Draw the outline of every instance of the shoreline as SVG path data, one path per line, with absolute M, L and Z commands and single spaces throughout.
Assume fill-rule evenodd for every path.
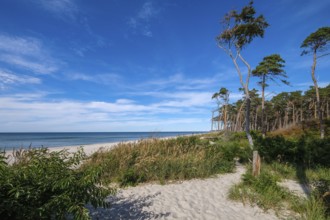
M 185 134 L 187 135 L 182 135 L 163 137 L 156 137 L 144 138 L 136 140 L 122 141 L 116 142 L 100 143 L 84 145 L 78 146 L 80 145 L 71 146 L 51 147 L 47 148 L 52 152 L 53 151 L 57 151 L 61 150 L 66 149 L 70 152 L 74 152 L 81 147 L 83 148 L 87 156 L 89 156 L 96 152 L 100 150 L 106 150 L 104 151 L 110 150 L 119 145 L 119 144 L 136 143 L 139 141 L 144 140 L 151 140 L 155 139 L 162 140 L 175 139 L 179 137 L 185 137 L 199 135 L 201 134 Z
M 180 137 L 184 137 L 191 136 L 200 135 L 201 133 L 197 134 L 190 134 L 173 136 L 161 137 L 157 137 L 143 138 L 135 140 L 122 141 L 114 142 L 101 143 L 82 145 L 73 145 L 54 147 L 44 147 L 46 148 L 51 152 L 64 150 L 68 150 L 68 152 L 72 153 L 76 152 L 79 148 L 83 148 L 84 152 L 87 156 L 91 156 L 92 154 L 101 150 L 103 151 L 107 151 L 112 149 L 120 144 L 135 143 L 142 140 L 150 140 L 157 139 L 161 140 L 174 139 Z M 7 163 L 11 165 L 14 161 L 15 160 L 13 156 L 14 151 L 24 150 L 28 150 L 30 148 L 19 148 L 15 149 L 9 149 L 5 151 L 5 157 L 7 157 Z M 38 148 L 31 148 L 34 149 L 38 149 Z M 39 149 L 42 148 L 43 147 L 39 147 Z

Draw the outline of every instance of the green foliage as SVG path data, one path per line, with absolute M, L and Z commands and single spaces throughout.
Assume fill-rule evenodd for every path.
M 219 44 L 228 44 L 229 46 L 233 45 L 239 49 L 243 48 L 246 45 L 252 42 L 255 37 L 263 37 L 265 28 L 266 28 L 270 25 L 265 21 L 265 19 L 262 14 L 255 18 L 256 11 L 255 11 L 252 0 L 248 5 L 242 8 L 241 12 L 233 11 L 229 12 L 225 17 L 224 23 L 228 28 L 221 33 L 217 38 Z
M 327 45 L 330 41 L 330 27 L 321 27 L 323 28 L 319 28 L 317 31 L 312 33 L 305 39 L 301 45 L 301 48 L 305 48 L 305 50 L 303 50 L 302 55 L 312 53 L 317 53 L 319 50 L 320 52 L 327 49 L 326 47 Z
M 85 166 L 91 167 L 96 166 L 103 166 L 104 171 L 103 180 L 112 182 L 116 181 L 122 186 L 131 185 L 135 185 L 142 182 L 154 181 L 158 181 L 162 183 L 172 180 L 182 180 L 196 178 L 205 178 L 215 174 L 226 172 L 231 172 L 235 166 L 235 162 L 234 158 L 239 158 L 243 161 L 248 161 L 249 149 L 246 144 L 241 146 L 239 143 L 227 143 L 221 140 L 211 141 L 207 139 L 201 139 L 197 136 L 191 136 L 189 137 L 180 137 L 175 139 L 161 140 L 156 139 L 152 140 L 144 140 L 134 143 L 121 144 L 116 148 L 108 152 L 100 152 L 93 155 L 90 160 Z
M 283 78 L 287 78 L 287 76 L 284 70 L 283 69 L 285 61 L 286 60 L 283 60 L 279 54 L 273 54 L 263 58 L 263 61 L 259 63 L 259 65 L 252 72 L 253 75 L 260 78 L 262 80 L 258 83 L 261 84 L 262 88 L 267 87 L 266 81 L 268 81 L 268 79 L 273 81 L 277 78 L 281 77 Z M 280 80 L 285 84 L 289 84 L 286 80 L 282 79 Z
M 296 140 L 290 140 L 286 139 L 282 136 L 278 136 L 262 138 L 261 136 L 255 136 L 255 145 L 259 152 L 262 158 L 267 162 L 277 161 L 294 163 L 295 164 L 303 164 L 308 167 L 312 167 L 321 166 L 330 167 L 330 154 L 327 152 L 330 152 L 330 138 L 321 139 L 312 137 L 303 136 Z
M 87 167 L 83 170 L 79 168 L 80 164 L 86 157 L 82 149 L 75 153 L 71 154 L 64 150 L 56 152 L 50 152 L 45 148 L 40 149 L 32 149 L 20 151 L 17 155 L 16 161 L 13 165 L 9 165 L 5 162 L 5 158 L 2 155 L 0 162 L 0 219 L 64 219 L 70 215 L 77 219 L 90 219 L 88 211 L 85 207 L 86 203 L 91 203 L 95 207 L 99 206 L 106 207 L 109 205 L 104 200 L 107 195 L 115 191 L 101 185 L 100 178 L 102 171 L 99 167 Z
M 277 184 L 278 178 L 270 173 L 262 171 L 259 177 L 255 177 L 251 175 L 251 170 L 249 170 L 242 176 L 242 182 L 230 189 L 229 198 L 236 200 L 240 200 L 244 202 L 247 202 L 251 204 L 256 204 L 266 210 L 273 209 L 277 212 L 281 210 L 285 207 L 284 201 L 294 198 L 287 190 L 281 187 Z
M 309 220 L 320 219 L 327 219 L 327 205 L 321 198 L 313 194 L 309 197 L 307 199 L 299 197 L 289 192 L 289 190 L 278 185 L 278 183 L 283 176 L 276 171 L 282 172 L 285 170 L 286 175 L 291 176 L 293 171 L 293 166 L 285 166 L 282 164 L 274 163 L 269 165 L 265 164 L 262 167 L 261 173 L 259 177 L 255 177 L 251 175 L 251 166 L 249 169 L 242 177 L 242 182 L 232 187 L 229 193 L 229 198 L 235 200 L 239 200 L 244 203 L 255 204 L 264 209 L 264 210 L 273 209 L 280 218 L 287 219 L 305 219 Z M 309 171 L 311 172 L 316 173 L 313 171 Z

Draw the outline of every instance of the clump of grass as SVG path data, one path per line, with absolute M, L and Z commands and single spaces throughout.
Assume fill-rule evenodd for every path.
M 102 166 L 104 171 L 103 179 L 110 182 L 118 182 L 121 186 L 134 185 L 142 182 L 155 181 L 162 183 L 171 180 L 183 180 L 195 178 L 205 178 L 219 173 L 232 172 L 235 166 L 234 158 L 244 154 L 244 152 L 248 147 L 235 146 L 232 144 L 226 144 L 220 141 L 212 142 L 206 139 L 201 139 L 197 136 L 192 136 L 188 137 L 179 137 L 175 139 L 162 140 L 160 139 L 142 140 L 135 143 L 130 143 L 120 144 L 113 150 L 106 152 L 100 152 L 93 154 L 86 166 Z
M 297 179 L 296 174 L 296 168 L 292 165 L 289 163 L 285 163 L 273 162 L 271 163 L 265 163 L 262 165 L 265 172 L 269 172 L 273 174 L 274 175 L 278 176 L 279 179 L 291 179 L 295 180 Z
M 294 166 L 287 164 L 283 164 L 274 162 L 270 164 L 263 164 L 261 173 L 259 177 L 253 177 L 251 174 L 251 167 L 249 167 L 248 171 L 244 174 L 240 183 L 232 187 L 229 194 L 229 198 L 235 200 L 239 200 L 246 204 L 257 205 L 265 210 L 273 209 L 280 217 L 288 218 L 314 220 L 315 219 L 329 219 L 329 204 L 326 200 L 322 198 L 323 190 L 321 194 L 319 188 L 314 188 L 311 194 L 308 198 L 302 198 L 293 194 L 287 189 L 278 185 L 277 182 L 284 178 L 297 179 Z M 328 180 L 330 176 L 328 168 L 320 168 L 316 169 L 306 169 L 306 178 L 308 178 L 310 182 L 324 180 Z
M 291 195 L 287 190 L 281 187 L 277 183 L 278 177 L 267 172 L 261 172 L 260 177 L 255 177 L 251 175 L 251 168 L 242 176 L 242 182 L 235 186 L 230 190 L 229 199 L 240 200 L 244 203 L 255 204 L 264 209 L 265 210 L 272 209 L 276 211 L 282 210 L 285 206 L 284 201 L 290 199 Z

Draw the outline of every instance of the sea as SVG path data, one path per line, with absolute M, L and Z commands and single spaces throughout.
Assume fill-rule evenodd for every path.
M 54 147 L 73 146 L 82 146 L 92 144 L 98 144 L 107 143 L 120 142 L 150 138 L 156 138 L 169 137 L 189 135 L 196 134 L 205 133 L 203 132 L 191 132 L 186 132 L 50 132 L 52 133 L 44 132 L 37 132 L 29 133 L 31 132 L 13 133 L 0 133 L 0 150 L 26 148 Z

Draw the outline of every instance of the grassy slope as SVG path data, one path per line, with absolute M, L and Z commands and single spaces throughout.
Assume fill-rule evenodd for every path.
M 322 142 L 319 138 L 318 123 L 315 121 L 307 121 L 302 124 L 275 131 L 268 134 L 269 138 L 264 145 L 270 142 L 274 141 L 275 144 L 270 144 L 268 148 L 263 146 L 263 154 L 273 153 L 272 157 L 266 154 L 263 162 L 260 176 L 256 178 L 251 175 L 251 166 L 243 177 L 241 182 L 232 188 L 230 194 L 231 199 L 242 201 L 244 203 L 256 204 L 266 210 L 271 209 L 275 211 L 281 218 L 296 219 L 330 219 L 330 197 L 327 193 L 330 189 L 330 170 L 329 161 L 325 160 L 320 164 L 318 159 L 325 156 L 329 159 L 329 151 L 323 151 L 319 148 L 329 148 L 329 119 L 326 122 L 326 140 Z M 295 180 L 301 184 L 306 184 L 311 188 L 311 193 L 307 199 L 301 198 L 291 193 L 288 189 L 282 187 L 277 183 L 285 179 L 291 179 Z M 310 158 L 314 161 L 306 161 L 306 158 Z M 303 151 L 306 156 L 299 156 Z M 273 154 L 278 152 L 278 158 Z M 280 148 L 277 151 L 273 148 Z
M 240 147 L 234 143 L 226 143 L 220 139 L 212 138 L 211 142 L 209 138 L 204 139 L 199 136 L 191 136 L 189 137 L 180 137 L 175 139 L 161 140 L 157 139 L 147 140 L 142 140 L 137 143 L 131 143 L 121 144 L 112 151 L 95 153 L 88 162 L 86 166 L 103 166 L 104 172 L 103 179 L 110 182 L 118 182 L 121 186 L 132 185 L 143 182 L 156 181 L 163 183 L 170 180 L 182 180 L 194 178 L 205 178 L 220 173 L 233 171 L 235 165 L 234 158 L 238 153 L 244 155 L 245 147 Z
M 95 153 L 84 166 L 101 166 L 104 172 L 102 179 L 108 182 L 117 182 L 120 186 L 133 185 L 145 182 L 156 181 L 163 183 L 173 180 L 182 180 L 194 178 L 205 178 L 220 173 L 234 171 L 234 157 L 238 158 L 249 166 L 248 162 L 252 154 L 249 148 L 244 132 L 232 133 L 220 133 L 209 133 L 202 136 L 180 137 L 176 139 L 164 140 L 142 140 L 137 143 L 121 144 L 112 151 Z M 313 167 L 305 167 L 301 171 L 298 165 L 293 163 L 299 161 L 300 145 L 307 144 L 301 148 L 309 153 L 318 135 L 317 122 L 306 122 L 303 124 L 272 132 L 268 136 L 273 144 L 272 148 L 282 147 L 284 152 L 280 149 L 279 154 L 289 154 L 285 157 L 269 156 L 268 164 L 264 159 L 260 178 L 256 178 L 249 175 L 250 171 L 244 176 L 241 183 L 232 188 L 230 198 L 257 205 L 265 209 L 272 209 L 280 213 L 284 210 L 292 210 L 286 213 L 286 216 L 309 219 L 327 219 L 326 201 L 321 199 L 316 190 L 310 199 L 302 200 L 277 184 L 282 178 L 291 178 L 299 181 L 316 182 L 321 179 L 330 180 L 329 166 L 323 167 L 317 167 L 318 160 L 312 161 Z M 277 155 L 276 151 L 271 151 L 264 146 L 264 154 L 270 152 Z M 313 151 L 314 158 L 309 155 L 304 157 L 314 159 L 318 151 Z M 298 159 L 290 161 L 292 153 Z M 299 142 L 300 137 L 308 138 Z M 325 124 L 329 125 L 329 119 Z M 286 148 L 292 147 L 292 150 Z

